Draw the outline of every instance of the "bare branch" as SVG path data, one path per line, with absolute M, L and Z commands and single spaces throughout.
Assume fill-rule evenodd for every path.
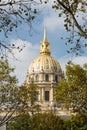
M 64 3 L 59 0 L 56 1 L 59 2 L 55 4 L 60 4 L 62 8 L 66 10 L 67 12 L 68 13 L 69 13 L 72 18 L 74 22 L 76 27 L 78 28 L 80 35 L 81 35 L 86 38 L 87 38 L 87 34 L 81 27 L 77 21 L 73 13 L 70 8 L 71 7 L 67 7 Z

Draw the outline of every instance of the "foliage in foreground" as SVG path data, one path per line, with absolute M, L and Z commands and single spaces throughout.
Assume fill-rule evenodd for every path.
M 40 111 L 40 107 L 37 103 L 36 105 L 36 98 L 38 86 L 37 85 L 32 83 L 27 85 L 28 84 L 19 87 L 17 84 L 17 80 L 15 76 L 13 75 L 14 69 L 15 68 L 11 68 L 7 60 L 0 60 L 0 127 L 6 123 L 10 120 L 11 120 L 11 119 L 14 114 L 14 113 L 18 115 L 21 114 L 31 112 L 32 114 L 36 112 L 36 111 L 38 112 Z M 2 117 L 3 112 L 4 114 Z
M 74 44 L 75 45 L 71 47 L 70 50 L 66 51 L 69 53 L 72 52 L 76 52 L 77 56 L 78 55 L 80 50 L 80 52 L 84 52 L 80 49 L 83 47 L 87 47 L 86 38 L 87 40 L 87 1 L 85 0 L 54 0 L 50 3 L 50 0 L 0 0 L 0 30 L 1 38 L 4 33 L 5 38 L 8 38 L 9 34 L 10 33 L 16 29 L 23 23 L 25 23 L 30 27 L 29 31 L 30 33 L 33 29 L 33 25 L 34 26 L 33 22 L 37 15 L 41 14 L 42 10 L 44 10 L 43 6 L 45 7 L 47 6 L 48 8 L 47 4 L 52 4 L 52 8 L 55 9 L 58 14 L 58 20 L 60 16 L 61 17 L 64 19 L 64 26 L 67 31 L 68 33 L 69 31 L 69 37 L 66 37 L 66 44 L 71 43 L 71 45 Z M 17 46 L 17 48 L 15 44 L 13 44 L 10 46 L 6 44 L 6 43 L 2 41 L 6 40 L 4 38 L 2 39 L 0 39 L 0 48 L 1 58 L 6 57 L 7 55 L 4 51 L 4 49 L 8 50 L 12 55 L 13 56 L 14 56 L 12 52 L 13 48 L 15 48 L 19 50 L 19 52 L 21 51 L 23 47 Z M 45 6 L 44 4 L 45 2 Z M 40 19 L 40 16 L 39 17 Z
M 61 130 L 65 130 L 63 126 L 64 126 L 64 122 L 61 118 L 60 120 L 60 117 L 56 116 L 51 113 L 45 113 L 43 114 L 39 113 L 32 116 L 26 115 L 21 115 L 17 117 L 14 118 L 8 125 L 8 130 L 22 130 L 20 129 L 27 130 L 59 130 L 57 129 Z
M 41 105 L 37 104 L 37 98 L 38 90 L 38 86 L 36 84 L 32 83 L 28 84 L 25 84 L 20 87 L 19 93 L 18 96 L 19 94 L 19 99 L 18 99 L 20 103 L 20 105 L 17 111 L 17 114 L 29 113 L 29 111 L 32 115 L 33 114 L 40 111 L 40 106 Z
M 16 99 L 18 99 L 17 94 L 18 90 L 17 81 L 16 77 L 13 75 L 14 69 L 15 68 L 11 68 L 9 65 L 8 61 L 6 60 L 0 60 L 0 118 L 1 116 L 2 118 L 0 120 L 0 126 L 7 122 L 11 117 L 13 113 L 14 113 L 17 108 L 18 104 L 18 100 Z M 4 113 L 3 118 L 2 115 L 2 113 Z
M 70 119 L 66 120 L 65 123 L 66 130 L 87 130 L 87 113 L 81 113 L 79 114 L 75 115 L 77 116 L 71 116 Z
M 42 113 L 44 114 L 39 113 L 37 114 L 36 114 L 32 116 L 28 115 L 29 114 L 23 115 L 19 115 L 21 116 L 16 117 L 10 121 L 8 125 L 8 129 L 6 130 L 87 130 L 87 113 L 85 113 L 77 114 L 76 116 L 72 116 L 69 118 L 65 120 L 66 119 L 61 119 L 60 117 L 55 115 L 52 113 Z
M 66 105 L 69 109 L 70 107 L 73 108 L 74 112 L 87 112 L 87 64 L 84 65 L 84 67 L 82 67 L 79 65 L 75 65 L 71 63 L 69 63 L 66 67 L 66 77 L 54 88 L 56 88 L 55 92 L 56 90 L 55 95 L 56 99 L 58 102 L 59 103 L 64 105 L 65 103 L 65 107 Z

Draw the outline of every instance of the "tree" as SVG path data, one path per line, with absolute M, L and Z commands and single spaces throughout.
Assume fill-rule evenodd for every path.
M 36 101 L 37 101 L 36 97 L 38 93 L 38 87 L 37 85 L 32 83 L 29 85 L 25 84 L 27 85 L 19 86 L 17 85 L 18 81 L 14 75 L 13 74 L 14 70 L 15 69 L 10 67 L 8 61 L 6 60 L 0 60 L 0 126 L 4 125 L 5 124 L 11 120 L 11 119 L 15 117 L 14 116 L 22 114 L 33 114 L 40 111 L 40 107 Z
M 7 126 L 7 130 L 23 130 L 21 129 L 26 130 L 30 129 L 31 117 L 27 114 L 22 114 L 20 115 L 19 115 L 15 117 L 9 122 Z
M 72 24 L 76 26 L 79 32 L 78 33 L 82 36 L 86 38 L 87 38 L 87 32 L 86 27 L 85 28 L 84 26 L 80 26 L 76 18 L 77 17 L 79 17 L 78 14 L 79 16 L 78 12 L 86 13 L 87 9 L 86 11 L 87 1 L 83 0 L 71 0 L 73 1 L 67 0 L 60 0 L 62 1 L 58 0 L 56 0 L 54 1 L 55 5 L 53 7 L 57 9 L 60 9 L 61 10 L 61 14 L 60 12 L 59 15 L 63 15 L 63 12 L 66 16 L 65 20 L 66 21 L 64 22 L 69 24 L 65 26 L 67 30 L 68 31 L 69 31 L 69 27 L 73 25 Z M 86 19 L 82 19 L 85 20 L 84 25 L 85 23 L 85 26 L 86 26 L 86 23 L 87 22 Z M 73 21 L 73 23 L 71 23 L 72 21 L 70 19 L 74 20 Z
M 65 130 L 64 123 L 64 122 L 59 116 L 55 115 L 53 114 L 55 113 L 49 113 L 51 112 L 47 113 L 43 113 L 37 114 L 32 117 L 32 122 L 34 122 L 33 125 L 33 129 L 31 130 L 35 129 L 40 130 Z
M 18 82 L 16 78 L 13 74 L 14 70 L 14 68 L 9 67 L 8 61 L 6 60 L 0 60 L 0 126 L 1 126 L 10 120 L 12 116 L 16 110 L 18 105 L 17 94 L 18 90 L 17 83 Z
M 19 109 L 20 108 L 17 112 L 20 114 L 21 113 L 28 113 L 34 115 L 32 114 L 36 113 L 40 111 L 40 106 L 37 101 L 38 99 L 37 100 L 38 92 L 38 86 L 36 84 L 32 83 L 28 84 L 25 84 L 20 87 L 20 90 L 18 96 L 19 94 L 19 99 L 18 99 L 20 103 Z
M 64 43 L 68 44 L 68 43 L 70 44 L 71 42 L 72 46 L 70 49 L 70 50 L 67 51 L 68 53 L 73 52 L 77 55 L 80 53 L 78 52 L 82 53 L 83 53 L 83 52 L 82 48 L 85 47 L 87 47 L 86 38 L 87 40 L 87 21 L 86 17 L 87 7 L 86 9 L 87 5 L 87 1 L 85 0 L 54 0 L 54 3 L 52 7 L 53 8 L 58 12 L 58 16 L 61 17 L 65 18 L 64 19 L 64 26 L 67 31 L 68 33 L 69 31 L 69 37 L 66 38 L 66 42 Z
M 87 112 L 87 68 L 85 67 L 86 65 L 83 67 L 82 67 L 79 65 L 75 65 L 71 63 L 69 63 L 66 67 L 66 75 L 64 79 L 58 84 L 55 91 L 56 91 L 55 94 L 56 100 L 59 102 L 57 103 L 64 104 L 69 108 L 70 106 L 74 111 L 75 112 Z
M 71 50 L 67 52 L 71 52 L 70 51 L 72 52 L 76 50 L 78 55 L 78 51 L 81 50 L 81 47 L 84 46 L 86 47 L 87 45 L 86 41 L 84 41 L 85 42 L 84 45 L 82 44 L 83 42 L 82 40 L 85 39 L 83 40 L 87 39 L 87 21 L 86 17 L 87 7 L 86 9 L 87 5 L 87 1 L 85 0 L 54 0 L 53 6 L 52 7 L 58 12 L 59 16 L 60 17 L 64 17 L 64 26 L 67 31 L 71 33 L 70 35 L 71 36 L 67 38 L 67 40 L 68 38 L 67 43 L 74 43 L 75 45 L 74 47 L 70 49 Z
M 12 1 L 7 0 L 5 1 L 1 0 L 0 3 L 0 32 L 2 32 L 2 30 L 7 38 L 7 33 L 10 31 L 12 31 L 14 27 L 17 28 L 19 24 L 23 22 L 23 21 L 29 24 L 31 28 L 32 24 L 33 23 L 31 23 L 33 19 L 34 19 L 37 12 L 36 7 L 37 3 L 38 5 L 40 1 L 36 2 L 35 0 L 28 0 L 30 1 L 26 0 L 21 0 L 23 1 L 17 0 L 10 0 Z
M 64 122 L 60 117 L 56 116 L 52 113 L 37 113 L 39 114 L 35 114 L 31 116 L 25 115 L 21 115 L 17 117 L 16 117 L 9 122 L 8 126 L 8 130 L 12 130 L 11 129 L 15 130 L 19 130 L 21 129 L 26 130 L 30 129 L 31 130 L 61 130 L 59 129 L 64 130 L 66 130 L 64 126 Z
M 13 31 L 13 29 L 18 27 L 22 22 L 24 22 L 29 25 L 31 31 L 32 26 L 32 22 L 34 19 L 38 11 L 36 8 L 37 4 L 41 3 L 40 2 L 39 0 L 38 1 L 32 0 L 7 0 L 5 1 L 1 0 L 0 3 L 0 31 L 1 35 L 4 34 L 6 39 L 8 37 L 8 33 Z M 6 53 L 4 50 L 4 49 L 8 50 L 13 56 L 12 49 L 15 48 L 17 47 L 14 44 L 10 46 L 4 43 L 3 40 L 0 40 L 0 53 L 1 57 L 5 57 L 8 56 L 4 53 Z M 16 48 L 20 50 L 20 47 L 19 46 Z
M 70 32 L 69 36 L 71 37 L 65 38 L 69 40 L 67 40 L 66 44 L 69 43 L 73 43 L 74 45 L 74 47 L 71 47 L 69 51 L 67 52 L 75 52 L 75 50 L 77 55 L 79 51 L 81 51 L 82 46 L 86 47 L 87 45 L 85 38 L 86 40 L 87 38 L 87 23 L 86 14 L 87 10 L 86 8 L 87 4 L 86 0 L 53 0 L 53 4 L 52 8 L 58 11 L 59 17 L 64 17 L 64 26 L 68 32 Z M 50 1 L 48 0 L 21 0 L 23 1 L 17 0 L 10 0 L 12 1 L 7 0 L 5 1 L 1 0 L 0 5 L 0 32 L 3 32 L 6 37 L 8 37 L 8 32 L 12 32 L 13 29 L 18 27 L 23 21 L 29 24 L 30 30 L 32 29 L 32 20 L 34 20 L 39 11 L 39 10 L 37 7 L 38 4 L 42 5 L 42 3 L 46 3 Z M 4 49 L 2 48 L 9 50 L 9 51 L 13 56 L 12 52 L 12 48 L 16 46 L 14 44 L 10 47 L 1 41 L 0 42 L 0 52 L 2 55 L 3 56 L 2 50 Z M 83 21 L 84 22 L 79 22 L 79 21 Z M 18 46 L 17 49 L 19 48 L 20 49 Z M 80 19 L 82 20 L 79 20 Z M 85 44 L 82 44 L 83 43 Z
M 87 113 L 79 113 L 81 114 L 74 115 L 69 118 L 70 119 L 65 120 L 65 126 L 66 130 L 86 130 L 87 128 L 87 122 L 86 124 L 87 120 Z

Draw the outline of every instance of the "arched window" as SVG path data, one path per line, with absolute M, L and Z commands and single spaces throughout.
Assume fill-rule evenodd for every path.
M 39 79 L 39 76 L 37 74 L 36 76 L 36 81 L 40 80 Z
M 58 75 L 55 75 L 55 80 L 57 84 L 58 81 Z
M 45 76 L 45 80 L 46 82 L 49 81 L 49 75 L 47 73 Z

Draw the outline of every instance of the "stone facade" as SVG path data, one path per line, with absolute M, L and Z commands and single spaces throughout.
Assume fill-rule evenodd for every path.
M 57 104 L 55 100 L 53 95 L 54 93 L 54 88 L 59 81 L 60 83 L 62 76 L 63 78 L 63 75 L 60 64 L 58 63 L 60 62 L 56 62 L 58 61 L 54 59 L 51 55 L 50 47 L 50 43 L 47 39 L 46 33 L 46 29 L 44 29 L 44 38 L 42 42 L 41 40 L 40 47 L 40 53 L 39 57 L 38 57 L 30 64 L 29 69 L 27 73 L 26 79 L 26 83 L 29 84 L 33 81 L 33 82 L 39 86 L 38 95 L 38 103 L 40 104 L 43 111 L 52 109 L 53 106 L 57 106 Z

